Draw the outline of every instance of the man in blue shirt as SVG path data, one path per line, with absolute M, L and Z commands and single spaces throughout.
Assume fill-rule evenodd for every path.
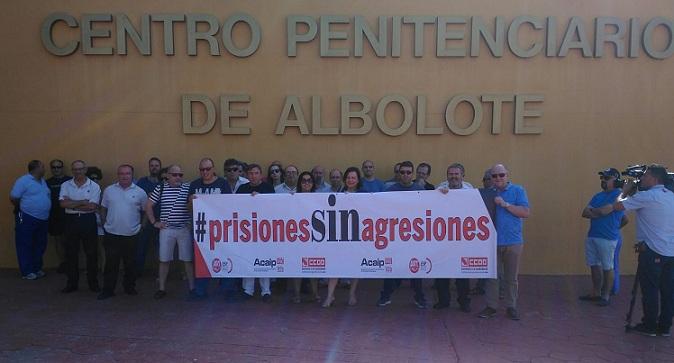
M 51 206 L 50 190 L 44 179 L 45 169 L 43 163 L 37 160 L 31 160 L 28 165 L 28 173 L 19 178 L 15 183 L 10 193 L 10 199 L 15 207 L 15 239 L 18 262 L 23 279 L 32 280 L 45 276 L 42 270 L 43 262 L 42 258 L 47 245 L 48 220 Z
M 600 306 L 608 306 L 610 294 L 614 279 L 614 255 L 620 233 L 619 229 L 627 222 L 623 211 L 607 210 L 603 207 L 613 204 L 620 193 L 621 182 L 619 171 L 613 167 L 599 172 L 602 191 L 594 195 L 582 213 L 582 217 L 590 219 L 590 228 L 585 243 L 586 262 L 591 270 L 593 288 L 592 293 L 578 297 L 583 301 L 595 301 Z
M 363 179 L 361 180 L 362 186 L 362 190 L 368 192 L 374 193 L 377 192 L 383 192 L 385 189 L 384 182 L 379 179 L 375 178 L 375 166 L 372 160 L 365 160 L 362 164 Z
M 522 186 L 509 183 L 509 172 L 503 164 L 497 164 L 491 168 L 491 175 L 497 195 L 494 199 L 496 206 L 496 214 L 495 225 L 497 233 L 497 266 L 503 265 L 503 275 L 498 279 L 489 279 L 486 288 L 486 297 L 487 307 L 480 312 L 479 317 L 484 318 L 490 318 L 496 315 L 499 302 L 499 280 L 503 280 L 505 293 L 504 299 L 507 309 L 507 316 L 513 320 L 519 320 L 520 318 L 517 308 L 519 263 L 523 248 L 522 219 L 529 217 L 530 213 L 529 204 L 526 192 Z

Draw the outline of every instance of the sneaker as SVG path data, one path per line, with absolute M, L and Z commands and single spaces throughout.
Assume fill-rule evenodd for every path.
M 35 280 L 39 277 L 34 273 L 29 273 L 26 275 L 22 276 L 22 279 L 27 280 Z
M 578 297 L 579 300 L 582 301 L 599 302 L 602 298 L 599 296 L 595 296 L 588 294 L 587 295 L 583 295 Z
M 485 307 L 478 315 L 478 317 L 483 318 L 491 318 L 495 316 L 497 312 L 495 309 L 489 307 Z
M 608 299 L 600 298 L 596 305 L 601 307 L 605 307 L 610 305 L 610 300 Z
M 272 302 L 272 298 L 271 294 L 266 294 L 262 296 L 262 302 L 265 303 L 270 303 Z
M 460 311 L 464 312 L 465 313 L 470 313 L 472 311 L 470 305 L 471 304 L 465 303 L 464 304 L 460 304 Z
M 655 329 L 649 329 L 642 323 L 635 325 L 632 330 L 638 334 L 640 334 L 646 336 L 653 337 L 657 336 L 657 333 Z
M 46 276 L 46 274 L 43 270 L 39 270 L 39 271 L 34 274 L 38 277 L 36 278 L 42 278 Z
M 382 307 L 386 306 L 391 304 L 391 300 L 390 298 L 386 298 L 382 297 L 378 300 L 377 305 L 377 306 Z
M 103 291 L 97 296 L 97 300 L 104 300 L 109 298 L 115 296 L 115 294 L 111 292 Z
M 670 328 L 665 329 L 661 328 L 660 327 L 657 331 L 657 335 L 663 337 L 671 337 Z
M 507 308 L 506 315 L 507 313 L 507 317 L 511 319 L 516 321 L 520 320 L 520 316 L 517 310 L 516 309 L 511 307 L 512 308 Z
M 425 300 L 421 299 L 414 299 L 414 302 L 417 308 L 421 309 L 425 309 L 427 308 L 427 304 Z
M 439 302 L 433 305 L 433 309 L 439 310 L 443 309 L 451 307 L 449 306 L 451 305 L 447 303 L 443 303 Z
M 154 299 L 160 299 L 164 298 L 167 294 L 166 291 L 162 290 L 157 290 L 154 295 Z
M 65 294 L 74 292 L 78 290 L 78 288 L 74 286 L 68 286 L 61 290 L 61 292 Z

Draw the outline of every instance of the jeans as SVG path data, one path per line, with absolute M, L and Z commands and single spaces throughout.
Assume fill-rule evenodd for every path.
M 41 220 L 19 211 L 15 216 L 16 228 L 15 240 L 18 262 L 21 274 L 25 276 L 31 273 L 36 273 L 42 269 L 43 265 L 43 255 L 46 249 L 47 243 L 48 220 Z
M 672 318 L 674 311 L 674 257 L 670 256 L 662 256 L 645 245 L 645 250 L 639 254 L 638 276 L 642 294 L 643 314 L 642 323 L 649 329 L 660 329 L 665 331 L 669 330 L 672 324 Z
M 514 244 L 516 245 L 497 246 L 497 264 L 503 266 L 503 273 L 502 278 L 496 279 L 488 279 L 486 286 L 486 298 L 487 306 L 494 309 L 498 308 L 499 304 L 499 284 L 504 285 L 504 301 L 507 308 L 516 308 L 518 295 L 518 281 L 519 263 L 523 248 L 523 244 Z

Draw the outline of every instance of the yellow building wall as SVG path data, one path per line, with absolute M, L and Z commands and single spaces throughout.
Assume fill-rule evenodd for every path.
M 371 158 L 378 167 L 378 178 L 390 179 L 393 164 L 404 159 L 432 164 L 431 183 L 442 182 L 447 164 L 461 161 L 467 168 L 466 180 L 478 186 L 484 169 L 499 161 L 508 165 L 513 182 L 526 186 L 533 214 L 525 223 L 525 249 L 521 272 L 531 274 L 564 274 L 585 273 L 583 243 L 589 222 L 579 217 L 582 209 L 599 187 L 597 171 L 610 166 L 622 169 L 630 163 L 659 162 L 674 168 L 672 117 L 674 109 L 674 59 L 654 60 L 641 51 L 638 58 L 615 58 L 612 46 L 606 45 L 604 58 L 584 58 L 576 48 L 565 57 L 518 58 L 506 49 L 502 58 L 492 57 L 483 41 L 479 57 L 443 58 L 435 57 L 435 27 L 426 25 L 424 57 L 413 57 L 411 25 L 404 25 L 401 58 L 378 58 L 366 43 L 363 58 L 319 58 L 319 39 L 298 46 L 298 56 L 293 58 L 286 55 L 286 16 L 291 15 L 362 15 L 374 26 L 378 16 L 411 15 L 443 15 L 480 16 L 492 25 L 495 16 L 504 16 L 507 22 L 520 15 L 558 18 L 558 47 L 570 16 L 581 16 L 592 39 L 594 17 L 603 16 L 648 20 L 658 16 L 674 18 L 671 1 L 542 1 L 536 0 L 476 1 L 93 1 L 4 1 L 0 18 L 3 51 L 0 60 L 0 151 L 0 164 L 6 175 L 0 181 L 0 192 L 7 196 L 14 180 L 25 172 L 28 160 L 82 159 L 103 169 L 103 185 L 114 182 L 116 164 L 131 163 L 137 167 L 137 178 L 145 174 L 147 158 L 158 155 L 165 164 L 180 163 L 190 179 L 197 176 L 197 160 L 206 156 L 214 158 L 221 174 L 223 160 L 232 157 L 266 166 L 275 159 L 307 169 L 316 164 L 343 169 Z M 251 57 L 210 56 L 205 42 L 198 43 L 198 56 L 187 56 L 184 24 L 175 26 L 175 56 L 163 55 L 162 23 L 152 23 L 152 56 L 141 56 L 130 41 L 128 55 L 85 55 L 80 51 L 61 58 L 47 52 L 40 41 L 40 25 L 48 15 L 58 11 L 69 13 L 79 20 L 84 13 L 125 13 L 136 26 L 143 13 L 205 13 L 215 15 L 221 23 L 234 12 L 247 12 L 259 22 L 263 31 L 260 48 Z M 445 129 L 442 135 L 415 135 L 414 127 L 398 138 L 384 135 L 375 126 L 369 134 L 358 136 L 329 136 L 301 135 L 294 128 L 282 135 L 274 134 L 286 95 L 299 95 L 307 121 L 311 120 L 310 95 L 321 95 L 324 126 L 338 125 L 340 94 L 365 94 L 376 105 L 382 96 L 395 93 L 404 95 L 415 106 L 417 94 L 428 96 L 427 124 Z M 531 120 L 544 128 L 541 135 L 514 135 L 512 104 L 504 106 L 502 134 L 490 134 L 491 107 L 485 102 L 482 127 L 471 136 L 454 136 L 443 123 L 448 99 L 457 94 L 481 95 L 491 93 L 543 93 L 545 101 L 529 108 L 543 110 L 543 116 Z M 187 135 L 182 132 L 180 95 L 190 93 L 206 94 L 217 104 L 219 94 L 249 94 L 252 102 L 235 107 L 249 109 L 245 122 L 253 128 L 250 135 L 220 135 L 219 123 L 206 135 Z M 9 203 L 0 210 L 0 267 L 16 267 L 13 219 Z M 624 273 L 635 272 L 633 217 L 624 231 L 625 246 L 621 258 Z M 80 31 L 60 25 L 53 29 L 56 40 L 78 39 Z M 96 40 L 95 44 L 115 46 L 114 22 L 95 26 L 112 29 L 113 38 Z M 387 111 L 391 126 L 400 121 L 400 111 L 393 106 Z M 659 45 L 667 42 L 667 33 L 658 28 L 655 38 Z M 55 251 L 51 242 L 47 254 L 48 265 L 55 266 Z M 457 118 L 467 121 L 472 113 L 462 105 Z M 237 27 L 236 38 L 245 44 L 246 32 Z M 352 40 L 333 42 L 335 47 L 352 47 Z M 334 27 L 352 33 L 352 25 Z

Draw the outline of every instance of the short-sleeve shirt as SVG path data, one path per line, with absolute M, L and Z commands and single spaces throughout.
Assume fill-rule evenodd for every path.
M 32 174 L 26 174 L 18 178 L 10 192 L 10 197 L 19 200 L 19 205 L 20 211 L 40 220 L 48 220 L 51 206 L 50 190 L 43 178 L 37 179 Z
M 250 182 L 239 187 L 236 194 L 250 194 L 256 192 L 260 194 L 274 194 L 275 192 L 274 188 L 270 183 L 263 182 L 254 187 Z
M 514 215 L 504 208 L 496 205 L 496 218 L 495 223 L 497 234 L 497 245 L 502 246 L 520 244 L 524 242 L 522 231 L 523 223 L 522 219 Z M 517 206 L 529 207 L 528 197 L 524 188 L 519 185 L 509 183 L 503 191 L 496 190 L 496 194 L 502 198 L 507 203 Z
M 621 220 L 624 215 L 624 211 L 614 211 L 604 216 L 591 219 L 588 233 L 588 237 L 600 238 L 610 240 L 617 240 L 620 234 L 620 226 Z M 599 208 L 604 206 L 613 204 L 621 193 L 620 189 L 615 189 L 610 191 L 603 191 L 598 193 L 593 196 L 588 205 L 593 208 Z
M 410 185 L 409 186 L 405 186 L 398 182 L 393 184 L 386 189 L 387 192 L 394 191 L 421 191 L 425 190 L 424 186 L 419 185 L 419 184 L 414 182 Z
M 636 236 L 639 241 L 643 241 L 654 251 L 663 256 L 674 256 L 674 193 L 667 189 L 662 185 L 656 185 L 645 191 L 641 191 L 632 196 L 621 201 L 626 210 L 636 210 Z
M 198 194 L 231 194 L 232 192 L 229 185 L 225 179 L 221 177 L 217 177 L 212 183 L 208 184 L 204 183 L 201 178 L 195 180 L 190 183 L 189 195 Z
M 141 216 L 140 211 L 142 211 L 147 200 L 147 195 L 144 190 L 135 184 L 131 184 L 128 188 L 124 189 L 117 183 L 109 186 L 104 190 L 101 205 L 107 209 L 106 218 L 104 228 L 107 233 L 123 236 L 131 236 L 135 235 L 140 231 L 141 225 Z
M 143 189 L 148 196 L 150 195 L 159 183 L 159 182 L 156 183 L 150 180 L 148 176 L 147 176 L 140 178 L 135 184 L 142 189 Z M 160 204 L 155 204 L 154 209 L 154 213 L 156 214 L 160 213 Z
M 191 224 L 191 217 L 188 208 L 188 200 L 190 185 L 189 183 L 183 183 L 173 188 L 167 181 L 163 184 L 158 185 L 150 195 L 149 198 L 152 202 L 161 204 L 161 209 L 159 221 L 164 222 L 168 228 L 182 228 Z
M 59 199 L 64 201 L 66 196 L 71 200 L 87 200 L 92 203 L 96 204 L 100 204 L 101 191 L 100 186 L 87 177 L 86 180 L 80 187 L 75 183 L 75 179 L 71 179 L 62 184 Z M 82 211 L 66 208 L 65 210 L 66 214 L 79 214 L 94 213 L 94 211 Z
M 368 179 L 363 178 L 361 181 L 362 187 L 361 189 L 366 192 L 376 193 L 377 192 L 381 192 L 385 191 L 385 189 L 384 182 L 376 178 L 371 181 L 366 180 Z
M 296 190 L 296 188 L 292 188 L 290 187 L 284 182 L 274 187 L 275 193 L 281 194 L 294 193 Z
M 59 197 L 62 184 L 68 180 L 73 179 L 69 176 L 65 176 L 61 178 L 52 177 L 46 180 L 46 182 L 51 192 L 51 202 L 50 219 L 53 217 L 59 218 L 58 217 L 65 212 L 60 206 L 59 201 Z

